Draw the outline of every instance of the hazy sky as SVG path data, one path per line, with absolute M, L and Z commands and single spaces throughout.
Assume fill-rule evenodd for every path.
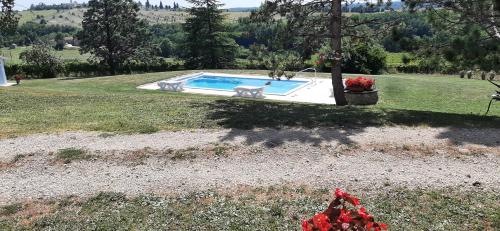
M 224 6 L 230 8 L 237 7 L 255 7 L 260 5 L 262 1 L 263 0 L 221 0 L 222 3 L 227 4 Z M 44 4 L 64 3 L 68 3 L 71 1 L 69 0 L 15 0 L 16 8 L 17 9 L 23 9 L 28 8 L 32 4 L 37 4 L 41 2 L 46 3 Z M 162 0 L 163 4 L 170 5 L 174 2 L 178 2 L 181 6 L 186 4 L 187 3 L 183 0 Z M 160 0 L 150 0 L 150 3 L 154 5 L 155 4 L 159 4 Z M 139 0 L 143 3 L 147 0 Z M 81 0 L 77 1 L 78 2 L 87 2 Z

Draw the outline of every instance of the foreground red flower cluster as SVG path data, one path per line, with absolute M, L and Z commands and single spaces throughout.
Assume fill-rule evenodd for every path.
M 363 91 L 369 91 L 373 90 L 373 87 L 375 83 L 376 82 L 372 79 L 367 78 L 363 77 L 359 76 L 361 77 L 354 78 L 350 78 L 346 80 L 346 89 L 349 90 L 358 92 Z
M 349 204 L 355 207 L 360 206 L 360 200 L 357 198 L 339 189 L 336 189 L 335 194 L 335 198 L 326 211 L 315 215 L 311 219 L 303 221 L 302 226 L 303 231 L 339 231 L 343 230 L 364 231 L 378 231 L 387 230 L 387 225 L 383 223 L 378 223 L 374 221 L 374 217 L 368 213 L 364 207 L 360 207 L 359 209 L 349 209 L 347 208 Z

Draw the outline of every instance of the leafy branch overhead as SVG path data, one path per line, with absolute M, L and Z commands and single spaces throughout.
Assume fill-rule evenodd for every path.
M 9 33 L 13 32 L 16 28 L 19 20 L 19 17 L 18 17 L 13 9 L 14 5 L 14 0 L 0 0 L 1 5 L 0 20 L 0 35 L 4 33 Z
M 408 6 L 410 10 L 415 10 L 424 9 L 432 12 L 435 16 L 439 18 L 442 23 L 446 24 L 449 29 L 451 29 L 459 25 L 469 25 L 473 24 L 480 25 L 483 30 L 493 39 L 500 40 L 500 1 L 496 0 L 483 0 L 479 1 L 475 0 L 457 0 L 453 1 L 445 0 L 406 0 L 405 2 Z M 457 15 L 450 15 L 450 11 L 456 14 Z

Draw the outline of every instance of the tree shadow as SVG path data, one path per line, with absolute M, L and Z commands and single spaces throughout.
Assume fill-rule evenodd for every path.
M 272 148 L 281 146 L 287 142 L 297 142 L 310 144 L 314 146 L 318 146 L 323 142 L 336 141 L 342 144 L 354 144 L 355 142 L 348 137 L 359 131 L 350 130 L 330 129 L 326 128 L 310 130 L 298 129 L 281 129 L 268 128 L 264 129 L 246 130 L 235 129 L 231 129 L 229 133 L 222 137 L 220 141 L 232 141 L 244 136 L 246 144 L 250 145 L 258 143 L 262 143 L 265 147 Z M 363 130 L 359 130 L 360 133 Z
M 233 140 L 239 137 L 244 136 L 248 144 L 262 142 L 269 147 L 280 146 L 286 141 L 296 141 L 317 145 L 324 141 L 337 141 L 344 144 L 350 144 L 354 142 L 348 136 L 363 132 L 366 127 L 391 126 L 417 126 L 463 128 L 500 128 L 500 117 L 425 111 L 386 109 L 375 107 L 339 107 L 331 105 L 316 105 L 296 103 L 285 103 L 269 101 L 259 101 L 240 99 L 222 99 L 205 104 L 194 103 L 193 107 L 204 107 L 208 108 L 206 119 L 215 121 L 220 126 L 232 130 L 221 140 Z M 454 135 L 453 130 L 448 131 L 435 138 L 449 139 L 454 142 L 459 143 L 467 142 L 488 145 L 495 144 L 491 140 L 487 141 L 464 135 Z M 280 128 L 293 128 L 289 129 L 281 131 Z M 292 129 L 294 128 L 308 128 L 306 129 Z M 344 130 L 339 128 L 349 128 Z M 244 132 L 240 130 L 250 130 Z
M 446 131 L 441 133 L 437 138 L 442 139 L 448 139 L 455 144 L 459 145 L 468 143 L 484 145 L 490 147 L 500 147 L 500 128 L 482 129 L 470 129 L 472 128 L 462 129 L 450 128 Z

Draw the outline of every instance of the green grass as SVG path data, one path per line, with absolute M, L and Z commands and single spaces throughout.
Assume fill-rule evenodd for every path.
M 377 106 L 367 107 L 342 107 L 242 99 L 181 93 L 141 90 L 135 89 L 138 85 L 181 75 L 189 72 L 173 72 L 70 80 L 56 79 L 23 81 L 20 86 L 0 88 L 0 138 L 34 133 L 76 130 L 127 133 L 149 133 L 161 130 L 171 130 L 209 128 L 278 128 L 286 126 L 321 127 L 341 125 L 358 127 L 392 125 L 426 126 L 491 127 L 500 127 L 500 106 L 493 107 L 490 116 L 484 116 L 489 97 L 495 88 L 486 81 L 460 79 L 452 77 L 413 75 L 376 76 L 377 86 L 380 90 L 380 102 Z M 215 72 L 238 73 L 253 73 L 266 74 L 262 71 L 239 71 L 221 70 Z
M 9 216 L 14 214 L 22 210 L 22 204 L 16 203 L 14 204 L 12 204 L 0 207 L 0 217 L 5 216 Z M 1 228 L 1 224 L 0 226 Z
M 194 193 L 184 196 L 163 197 L 143 196 L 129 198 L 117 193 L 102 193 L 86 200 L 71 198 L 48 202 L 42 206 L 31 206 L 45 209 L 43 214 L 33 217 L 21 214 L 12 214 L 0 216 L 0 229 L 7 230 L 300 230 L 301 221 L 326 208 L 332 194 L 327 190 L 309 190 L 302 188 L 260 188 L 249 189 L 232 194 L 220 194 L 216 192 L 204 192 Z M 397 189 L 362 197 L 362 203 L 375 217 L 377 221 L 388 223 L 391 230 L 497 230 L 500 226 L 500 215 L 499 196 L 493 192 L 478 191 L 464 192 L 457 190 L 419 190 Z
M 91 156 L 87 154 L 84 150 L 73 148 L 69 148 L 67 149 L 63 149 L 59 150 L 56 154 L 57 159 L 62 161 L 65 163 L 69 163 L 73 161 L 80 160 L 89 159 Z
M 403 64 L 403 57 L 404 55 L 408 55 L 409 57 L 409 54 L 405 53 L 389 53 L 391 52 L 387 53 L 387 59 L 386 57 L 387 62 L 387 66 L 390 67 L 398 66 Z
M 15 49 L 11 50 L 8 48 L 0 48 L 0 56 L 3 56 L 7 58 L 6 65 L 12 64 L 18 64 L 22 62 L 19 57 L 22 51 L 23 51 L 29 48 L 30 47 L 18 47 Z M 56 56 L 58 56 L 61 60 L 66 61 L 87 61 L 90 56 L 91 55 L 87 54 L 81 55 L 78 50 L 64 50 L 60 51 L 55 51 Z

